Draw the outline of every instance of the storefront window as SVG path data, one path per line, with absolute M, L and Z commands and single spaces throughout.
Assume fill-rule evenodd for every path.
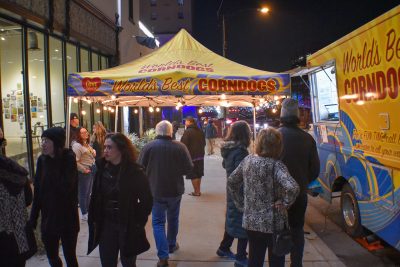
M 51 95 L 52 117 L 52 125 L 57 126 L 64 127 L 65 125 L 64 117 L 65 113 L 64 108 L 64 102 L 62 64 L 62 44 L 61 40 L 50 37 L 49 41 L 50 67 L 50 73 Z
M 77 55 L 76 46 L 75 46 L 71 44 L 67 44 L 66 46 L 67 50 L 67 56 L 66 54 L 67 64 L 66 62 L 67 68 L 67 75 L 72 74 L 70 73 L 75 73 L 78 71 L 77 66 Z M 78 102 L 76 98 L 73 102 L 72 100 L 71 111 L 69 112 L 78 114 L 79 113 L 78 108 Z M 69 121 L 69 118 L 66 119 Z
M 101 121 L 101 117 L 102 107 L 100 103 L 94 103 L 94 119 L 93 124 L 99 121 Z
M 100 70 L 99 69 L 99 55 L 96 53 L 92 52 L 92 71 Z
M 101 57 L 101 69 L 107 69 L 108 67 L 108 61 L 106 57 L 102 56 Z
M 22 57 L 21 30 L 20 26 L 4 20 L 0 19 L 0 25 L 2 30 L 0 32 L 1 37 L 0 44 L 0 55 L 1 65 L 0 72 L 2 109 L 2 126 L 4 136 L 7 140 L 7 145 L 5 149 L 6 155 L 16 160 L 24 166 L 28 168 L 28 163 L 25 120 L 24 113 L 24 94 L 22 70 Z M 37 147 L 39 140 L 34 140 Z
M 88 50 L 81 48 L 80 50 L 80 54 L 81 72 L 85 72 L 89 71 L 89 54 Z
M 90 110 L 91 104 L 90 104 L 86 101 L 82 101 L 81 121 L 81 126 L 82 126 L 88 130 L 90 132 L 91 132 L 92 126 L 91 116 L 91 112 Z
M 32 143 L 34 152 L 40 152 L 40 146 L 39 139 L 44 130 L 48 128 L 47 115 L 46 90 L 45 79 L 44 48 L 44 38 L 43 34 L 32 30 L 28 28 L 28 75 L 30 99 L 30 112 L 32 131 Z M 23 118 L 23 108 L 18 107 L 18 115 L 21 121 Z

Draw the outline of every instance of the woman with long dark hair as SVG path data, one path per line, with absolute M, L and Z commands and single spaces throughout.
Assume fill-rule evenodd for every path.
M 247 266 L 247 255 L 246 251 L 247 245 L 247 235 L 246 230 L 242 228 L 242 221 L 243 213 L 237 209 L 232 199 L 232 197 L 229 191 L 227 191 L 227 204 L 225 228 L 224 236 L 216 253 L 221 257 L 235 258 L 235 266 Z M 223 166 L 226 170 L 227 178 L 231 174 L 245 157 L 249 154 L 247 148 L 249 147 L 251 134 L 249 125 L 244 121 L 236 121 L 230 128 L 227 137 L 221 147 L 221 155 L 223 158 Z M 237 249 L 237 253 L 235 256 L 230 249 L 235 238 L 238 238 Z
M 59 256 L 59 247 L 60 239 L 63 249 L 64 257 L 68 267 L 74 267 L 78 266 L 76 254 L 76 246 L 79 229 L 78 200 L 78 178 L 77 165 L 74 152 L 70 149 L 64 148 L 66 136 L 65 130 L 59 127 L 46 129 L 42 135 L 42 155 L 38 158 L 35 178 L 34 181 L 34 196 L 30 219 L 30 223 L 35 229 L 39 215 L 41 213 L 41 226 L 42 240 L 44 244 L 49 262 L 52 267 L 62 267 L 62 262 Z
M 116 267 L 118 262 L 118 253 L 120 253 L 121 261 L 123 267 L 131 267 L 136 266 L 136 255 L 137 255 L 149 249 L 149 244 L 146 237 L 144 228 L 152 208 L 152 198 L 147 177 L 142 167 L 136 163 L 137 157 L 137 152 L 131 141 L 124 135 L 120 133 L 106 135 L 104 147 L 104 157 L 96 162 L 97 167 L 89 209 L 89 244 L 88 255 L 98 244 L 100 255 L 101 263 L 103 267 Z

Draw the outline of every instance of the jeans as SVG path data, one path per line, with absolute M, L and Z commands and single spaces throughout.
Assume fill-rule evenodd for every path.
M 55 267 L 62 267 L 63 265 L 61 260 L 59 256 L 59 241 L 61 240 L 63 251 L 64 257 L 68 267 L 78 267 L 78 264 L 76 254 L 76 248 L 77 242 L 78 232 L 64 232 L 59 235 L 55 234 L 42 233 L 42 240 L 44 244 L 50 266 Z
M 239 238 L 237 244 L 237 249 L 236 260 L 242 260 L 246 258 L 247 254 L 246 250 L 247 246 L 248 240 L 244 238 Z M 228 251 L 232 245 L 233 241 L 234 241 L 234 237 L 230 236 L 225 230 L 224 235 L 223 240 L 222 240 L 219 248 L 224 251 Z
M 99 242 L 99 250 L 101 263 L 102 267 L 116 267 L 118 263 L 118 255 L 123 245 L 123 241 L 125 236 L 118 223 L 105 219 Z M 136 267 L 136 255 L 129 257 L 124 256 L 122 251 L 121 256 L 120 254 L 122 267 Z
M 157 250 L 157 256 L 161 259 L 169 259 L 169 247 L 174 247 L 176 244 L 176 238 L 178 233 L 180 204 L 181 203 L 182 195 L 177 197 L 162 197 L 153 199 L 152 218 L 153 234 L 155 239 Z M 168 223 L 167 234 L 165 228 L 166 219 L 167 218 Z
M 91 168 L 92 172 L 87 174 L 81 173 L 80 172 L 78 176 L 79 182 L 78 186 L 79 198 L 79 204 L 81 211 L 82 215 L 86 214 L 88 213 L 88 209 L 92 187 L 94 174 L 93 172 L 94 168 Z
M 269 267 L 284 267 L 285 263 L 285 256 L 277 256 L 272 253 L 273 242 L 272 233 L 270 234 L 254 231 L 248 230 L 249 250 L 249 256 L 248 267 L 263 267 L 265 256 L 266 250 L 268 247 L 268 251 Z
M 288 213 L 289 224 L 291 231 L 294 245 L 292 249 L 290 254 L 291 262 L 291 267 L 302 267 L 302 262 L 305 242 L 304 237 L 304 232 L 305 214 L 307 206 L 307 194 L 300 194 L 296 199 L 293 205 L 289 208 Z

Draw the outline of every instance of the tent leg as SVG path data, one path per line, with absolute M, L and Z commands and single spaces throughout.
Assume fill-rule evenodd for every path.
M 142 137 L 143 135 L 143 108 L 141 107 L 139 107 L 139 114 L 138 112 L 139 116 L 139 136 Z
M 115 112 L 115 119 L 114 132 L 117 133 L 118 127 L 117 129 L 118 123 L 118 119 L 119 107 L 120 106 L 116 105 Z
M 253 140 L 255 144 L 255 142 L 257 133 L 256 130 L 256 108 L 254 104 L 253 109 Z
M 66 119 L 66 123 L 65 127 L 66 131 L 66 139 L 65 148 L 69 148 L 70 140 L 70 119 L 69 121 L 71 109 L 72 103 L 72 97 L 68 97 L 68 102 L 66 115 L 67 115 Z

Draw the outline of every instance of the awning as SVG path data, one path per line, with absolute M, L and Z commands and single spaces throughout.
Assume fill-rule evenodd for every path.
M 161 48 L 150 54 L 123 65 L 100 71 L 69 74 L 67 96 L 84 97 L 98 97 L 104 102 L 113 101 L 110 96 L 116 96 L 120 105 L 144 106 L 155 105 L 154 101 L 159 106 L 174 106 L 178 100 L 183 100 L 188 105 L 219 105 L 222 94 L 226 95 L 226 101 L 230 102 L 229 106 L 251 106 L 251 102 L 258 96 L 271 94 L 290 95 L 290 75 L 286 73 L 277 73 L 264 71 L 247 67 L 229 60 L 212 52 L 196 41 L 192 36 L 182 29 L 177 35 Z

